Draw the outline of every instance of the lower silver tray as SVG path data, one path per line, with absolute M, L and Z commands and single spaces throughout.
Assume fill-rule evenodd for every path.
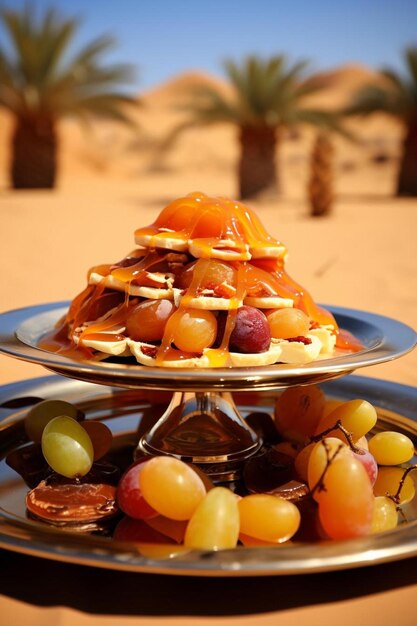
M 19 475 L 6 464 L 5 457 L 20 442 L 21 422 L 27 411 L 24 398 L 57 398 L 75 403 L 86 412 L 87 418 L 102 419 L 119 435 L 135 432 L 141 420 L 149 416 L 150 409 L 161 412 L 170 395 L 152 391 L 133 391 L 65 379 L 58 376 L 50 376 L 0 387 L 0 546 L 10 550 L 50 559 L 118 570 L 193 576 L 251 576 L 295 574 L 345 569 L 401 559 L 417 555 L 417 497 L 407 508 L 407 522 L 392 531 L 354 540 L 296 544 L 277 548 L 240 548 L 215 552 L 178 551 L 162 558 L 145 556 L 134 544 L 117 542 L 106 538 L 69 533 L 28 519 L 25 512 L 24 500 L 27 487 Z M 417 389 L 385 381 L 355 376 L 350 376 L 321 385 L 326 394 L 339 399 L 364 398 L 378 406 L 379 428 L 399 430 L 407 434 L 417 443 Z M 234 395 L 242 414 L 272 406 L 275 396 L 274 392 L 249 392 Z

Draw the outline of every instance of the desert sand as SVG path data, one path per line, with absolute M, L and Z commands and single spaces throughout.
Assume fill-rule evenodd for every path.
M 158 148 L 164 136 L 184 113 L 172 107 L 179 104 L 185 86 L 215 79 L 196 73 L 178 77 L 142 96 L 143 105 L 136 114 L 139 126 L 135 132 L 107 123 L 97 123 L 88 131 L 67 120 L 61 126 L 60 175 L 56 191 L 15 192 L 8 188 L 7 176 L 9 120 L 3 113 L 0 118 L 0 258 L 1 274 L 0 311 L 48 302 L 69 300 L 84 288 L 88 268 L 99 263 L 117 261 L 134 248 L 133 233 L 136 228 L 152 222 L 160 210 L 172 199 L 196 190 L 215 195 L 234 197 L 236 193 L 235 167 L 237 152 L 234 129 L 224 126 L 187 131 L 169 152 L 162 154 Z M 411 326 L 415 325 L 417 282 L 417 256 L 414 251 L 417 228 L 417 199 L 394 198 L 395 179 L 401 144 L 401 126 L 380 114 L 365 120 L 354 120 L 349 124 L 361 136 L 361 146 L 336 137 L 334 214 L 327 218 L 309 219 L 305 189 L 308 175 L 309 150 L 314 133 L 304 127 L 284 137 L 278 161 L 282 188 L 280 197 L 250 203 L 271 233 L 289 248 L 288 272 L 321 303 L 365 310 L 395 318 Z M 362 67 L 349 66 L 324 76 L 328 86 L 320 95 L 320 106 L 338 106 L 358 84 L 369 78 L 369 71 Z M 361 370 L 356 373 L 412 385 L 417 385 L 417 355 L 417 351 L 398 360 Z M 0 355 L 0 384 L 47 374 L 41 367 Z

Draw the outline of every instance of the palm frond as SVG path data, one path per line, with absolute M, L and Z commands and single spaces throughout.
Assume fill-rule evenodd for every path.
M 105 36 L 99 37 L 83 47 L 69 60 L 68 55 L 69 47 L 79 26 L 79 20 L 62 18 L 54 8 L 47 9 L 38 20 L 32 4 L 28 3 L 22 11 L 7 9 L 0 12 L 0 17 L 11 42 L 11 52 L 0 46 L 0 104 L 19 116 L 32 115 L 37 113 L 46 114 L 54 119 L 64 115 L 88 111 L 88 115 L 93 115 L 95 106 L 97 115 L 127 122 L 127 116 L 124 110 L 117 111 L 118 107 L 123 109 L 124 105 L 136 103 L 134 99 L 127 95 L 124 88 L 131 82 L 134 74 L 132 66 L 127 64 L 104 65 L 101 58 L 115 43 L 112 37 Z

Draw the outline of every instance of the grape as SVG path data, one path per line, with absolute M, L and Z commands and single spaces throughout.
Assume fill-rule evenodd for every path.
M 74 478 L 83 476 L 89 472 L 92 466 L 94 454 L 93 446 L 90 437 L 78 422 L 69 417 L 64 416 L 54 417 L 45 427 L 42 436 L 42 451 L 47 462 L 54 471 L 68 478 Z
M 278 432 L 285 438 L 299 442 L 304 442 L 313 435 L 321 416 L 325 401 L 325 397 L 320 388 L 314 385 L 304 386 L 291 387 L 285 390 L 278 398 L 275 405 L 275 421 Z
M 92 301 L 88 306 L 86 317 L 86 321 L 95 321 L 114 308 L 121 304 L 124 300 L 125 296 L 122 292 L 113 291 L 111 292 L 103 293 L 102 295 Z
M 352 454 L 341 456 L 333 461 L 327 469 L 323 480 L 324 490 L 320 493 L 319 504 L 319 519 L 326 534 L 332 539 L 346 539 L 368 535 L 371 530 L 374 505 L 374 498 L 370 481 L 364 466 Z
M 373 455 L 367 450 L 363 450 L 360 452 L 354 452 L 354 455 L 363 465 L 368 474 L 371 484 L 374 485 L 378 474 L 378 466 L 376 461 Z
M 325 402 L 322 413 L 322 418 L 326 416 L 343 403 L 342 401 L 334 399 L 326 399 Z
M 377 496 L 374 500 L 374 505 L 371 532 L 373 533 L 377 533 L 392 529 L 396 527 L 398 523 L 398 515 L 396 505 L 393 500 L 385 496 Z
M 414 455 L 414 445 L 410 438 L 403 434 L 398 432 L 388 431 L 383 431 L 373 436 L 369 441 L 369 448 L 379 465 L 399 465 L 408 462 Z
M 111 448 L 113 436 L 111 431 L 104 423 L 96 421 L 84 421 L 81 425 L 88 434 L 92 442 L 94 450 L 94 461 L 95 461 L 103 457 Z
M 285 339 L 304 336 L 308 333 L 310 326 L 310 321 L 307 315 L 299 309 L 293 308 L 285 308 L 271 311 L 267 314 L 267 318 L 271 334 L 271 337 Z
M 229 350 L 242 353 L 259 353 L 269 350 L 271 337 L 268 322 L 264 313 L 254 307 L 246 306 L 242 306 L 237 311 L 234 328 L 231 334 L 229 344 Z
M 227 263 L 216 260 L 211 260 L 205 263 L 205 267 L 199 285 L 199 289 L 214 289 L 223 283 L 233 286 L 235 283 L 236 270 Z M 179 289 L 188 289 L 190 286 L 193 279 L 197 263 L 190 264 L 179 278 L 178 285 Z
M 175 322 L 172 326 L 172 341 L 178 349 L 187 352 L 201 353 L 206 348 L 211 347 L 216 338 L 217 330 L 217 323 L 215 315 L 211 311 L 190 309 L 186 311 L 179 311 L 175 318 Z
M 40 443 L 42 438 L 42 434 L 46 424 L 54 418 L 62 415 L 70 417 L 77 420 L 83 419 L 84 415 L 79 411 L 77 407 L 67 402 L 60 400 L 44 400 L 31 408 L 26 416 L 24 424 L 26 432 L 29 438 L 36 443 Z
M 198 505 L 204 498 L 206 491 L 203 481 L 188 465 L 173 457 L 162 456 L 153 458 L 146 462 L 141 473 L 140 482 L 143 495 L 147 503 L 160 514 L 175 520 L 189 520 Z
M 389 495 L 394 496 L 398 493 L 399 486 L 404 474 L 404 469 L 397 467 L 384 466 L 379 468 L 378 476 L 374 486 L 374 492 L 375 496 L 384 496 Z M 405 504 L 412 501 L 415 495 L 415 489 L 414 482 L 411 476 L 407 474 L 399 496 L 399 504 Z
M 143 459 L 132 466 L 125 472 L 120 481 L 117 488 L 117 500 L 119 508 L 127 515 L 135 519 L 145 519 L 156 516 L 157 512 L 147 503 L 142 494 L 140 482 L 141 473 L 147 460 Z
M 340 420 L 343 426 L 352 436 L 353 442 L 357 441 L 374 427 L 377 421 L 377 414 L 375 408 L 365 400 L 355 399 L 344 403 L 337 407 L 330 413 L 319 421 L 315 434 L 319 434 L 330 428 Z M 336 437 L 346 442 L 346 439 L 342 432 L 336 429 L 327 435 L 329 436 Z
M 309 488 L 312 491 L 322 479 L 326 468 L 332 464 L 338 459 L 342 457 L 353 457 L 353 454 L 349 448 L 337 438 L 333 437 L 328 437 L 317 443 L 316 443 L 309 455 L 307 472 Z M 323 491 L 319 487 L 312 495 L 317 500 L 319 500 Z
M 146 300 L 142 302 L 129 311 L 126 321 L 126 326 L 129 337 L 135 341 L 141 341 L 148 342 L 157 341 L 162 339 L 167 321 L 175 309 L 174 305 L 170 300 L 164 299 L 158 300 Z
M 218 550 L 236 547 L 239 535 L 239 521 L 238 498 L 233 492 L 226 488 L 222 487 L 216 487 L 208 492 L 195 511 L 188 524 L 184 541 L 184 545 L 189 548 L 207 550 Z
M 304 481 L 308 482 L 308 467 L 310 456 L 314 448 L 317 444 L 315 441 L 303 447 L 301 450 L 300 450 L 295 458 L 294 467 L 299 478 Z
M 300 524 L 300 514 L 298 509 L 292 502 L 276 496 L 265 494 L 252 494 L 241 499 L 238 504 L 240 516 L 240 532 L 248 536 L 265 541 L 271 541 L 276 543 L 280 543 L 289 540 L 297 531 Z

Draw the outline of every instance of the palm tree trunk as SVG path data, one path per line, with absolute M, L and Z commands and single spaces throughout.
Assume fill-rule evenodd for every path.
M 276 158 L 275 158 L 278 139 L 277 129 L 266 126 L 259 127 L 253 126 L 241 126 L 239 138 L 241 150 L 238 173 L 239 173 L 239 195 L 241 199 L 253 198 L 264 192 L 278 193 L 278 179 L 276 169 Z
M 327 215 L 331 213 L 334 198 L 333 193 L 333 158 L 334 154 L 333 145 L 329 133 L 322 131 L 317 133 L 310 159 L 310 176 L 308 186 L 308 194 L 310 206 L 310 215 L 315 217 Z
M 12 138 L 12 153 L 11 176 L 12 185 L 16 189 L 53 188 L 55 184 L 57 164 L 57 135 L 54 121 L 48 116 L 29 118 L 18 118 L 16 124 Z
M 403 145 L 403 153 L 400 168 L 397 186 L 397 195 L 402 195 L 417 196 L 417 120 L 415 119 L 409 123 Z

